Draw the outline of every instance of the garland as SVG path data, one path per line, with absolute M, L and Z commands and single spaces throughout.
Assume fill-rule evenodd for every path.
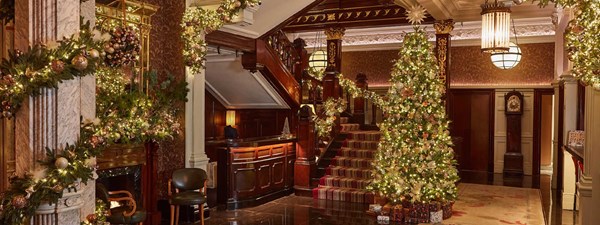
M 315 122 L 315 126 L 317 133 L 318 137 L 324 138 L 329 136 L 332 129 L 334 125 L 336 119 L 336 115 L 342 113 L 346 108 L 346 101 L 340 98 L 337 99 L 329 98 L 323 104 L 325 118 L 320 118 L 316 116 L 313 117 L 313 121 Z
M 155 73 L 146 75 L 147 79 L 140 81 L 148 84 L 148 89 L 143 90 L 135 89 L 141 85 L 135 83 L 129 84 L 123 81 L 123 74 L 117 71 L 102 67 L 104 59 L 100 56 L 106 54 L 99 50 L 104 45 L 107 36 L 97 31 L 91 31 L 89 23 L 85 23 L 79 33 L 54 44 L 32 46 L 26 53 L 14 52 L 0 64 L 0 99 L 2 116 L 12 117 L 26 98 L 40 94 L 40 88 L 57 87 L 60 82 L 98 72 L 98 109 L 105 113 L 99 113 L 99 119 L 84 122 L 81 129 L 79 141 L 73 145 L 67 145 L 61 149 L 46 149 L 46 159 L 40 161 L 41 169 L 27 174 L 23 177 L 12 177 L 9 189 L 0 196 L 0 224 L 21 224 L 35 214 L 35 210 L 42 204 L 57 202 L 62 196 L 65 189 L 75 189 L 75 182 L 86 182 L 91 178 L 96 164 L 95 156 L 100 154 L 105 145 L 117 142 L 131 142 L 138 143 L 151 140 L 161 140 L 179 132 L 180 128 L 174 117 L 180 112 L 172 105 L 186 100 L 187 90 L 185 81 L 177 82 L 172 76 L 164 81 L 159 82 Z M 157 91 L 151 95 L 145 95 L 149 88 Z M 136 129 L 130 129 L 124 126 L 132 126 Z M 133 126 L 141 123 L 145 126 Z
M 260 4 L 260 0 L 223 0 L 216 10 L 208 10 L 198 7 L 189 7 L 185 12 L 182 19 L 181 27 L 183 28 L 182 37 L 184 44 L 183 54 L 186 65 L 189 66 L 193 73 L 200 73 L 204 68 L 205 56 L 206 58 L 207 45 L 205 41 L 205 34 L 209 33 L 222 27 L 225 23 L 229 22 L 238 14 L 239 10 L 254 6 Z
M 91 32 L 89 21 L 83 25 L 79 33 L 73 35 L 56 43 L 50 43 L 46 46 L 42 45 L 35 45 L 24 53 L 19 51 L 11 52 L 7 60 L 3 60 L 0 66 L 0 111 L 3 117 L 12 117 L 29 96 L 39 95 L 41 89 L 50 87 L 57 88 L 59 83 L 79 77 L 85 76 L 93 73 L 102 60 L 100 56 L 100 49 L 104 42 L 102 34 L 98 31 Z
M 565 31 L 565 46 L 569 56 L 569 60 L 573 62 L 573 75 L 588 85 L 592 85 L 596 90 L 600 90 L 600 49 L 596 46 L 600 46 L 600 38 L 598 35 L 600 32 L 600 2 L 597 0 L 540 0 L 539 6 L 544 7 L 552 2 L 564 7 L 569 7 L 574 9 L 575 14 Z

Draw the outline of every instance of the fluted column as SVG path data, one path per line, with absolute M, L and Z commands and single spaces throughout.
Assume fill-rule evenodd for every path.
M 598 193 L 600 189 L 600 164 L 598 163 L 600 159 L 600 131 L 600 117 L 598 117 L 598 113 L 600 110 L 600 91 L 595 89 L 590 86 L 586 86 L 585 103 L 585 129 L 584 162 L 584 167 L 578 184 L 580 200 L 579 224 L 585 225 L 592 224 L 597 224 L 600 219 L 600 194 Z M 594 188 L 597 193 L 593 194 Z
M 577 106 L 577 98 L 578 84 L 576 78 L 568 74 L 563 74 L 561 77 L 564 83 L 564 101 L 562 104 L 564 105 L 563 118 L 563 133 L 558 135 L 562 135 L 563 144 L 567 144 L 567 137 L 568 131 L 576 130 Z M 564 156 L 563 161 L 563 190 L 562 194 L 563 204 L 562 203 L 563 209 L 572 209 L 575 196 L 575 166 L 572 159 L 572 155 L 567 152 L 563 152 Z M 561 152 L 563 150 L 559 148 Z
M 83 78 L 77 78 L 60 83 L 57 88 L 42 88 L 39 96 L 29 97 L 15 116 L 15 131 L 16 173 L 20 176 L 41 166 L 36 162 L 45 158 L 45 147 L 54 148 L 60 148 L 76 142 L 80 134 L 80 117 L 89 118 L 95 118 L 95 79 L 91 76 Z M 93 19 L 93 8 L 85 8 L 92 11 L 85 14 L 81 14 L 80 0 L 20 0 L 15 2 L 15 48 L 24 51 L 31 45 L 57 41 L 80 31 L 80 15 L 92 15 L 86 19 Z M 94 192 L 93 180 L 86 186 L 81 184 L 76 195 L 67 197 L 71 199 L 79 199 L 83 204 L 66 204 L 58 206 L 59 216 L 58 224 L 73 225 L 79 224 L 80 219 L 93 212 Z M 93 204 L 84 204 L 91 201 Z

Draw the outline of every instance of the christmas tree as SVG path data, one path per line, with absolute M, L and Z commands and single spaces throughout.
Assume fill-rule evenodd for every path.
M 405 200 L 417 203 L 427 203 L 435 201 L 445 203 L 456 199 L 457 193 L 455 184 L 459 178 L 456 170 L 451 138 L 448 129 L 449 121 L 447 120 L 442 96 L 445 92 L 445 87 L 443 83 L 437 76 L 439 71 L 433 49 L 424 30 L 415 25 L 415 31 L 406 35 L 399 53 L 399 58 L 394 65 L 390 81 L 391 85 L 386 96 L 382 98 L 371 92 L 356 88 L 351 81 L 341 78 L 341 85 L 355 96 L 362 96 L 370 99 L 381 107 L 386 116 L 383 122 L 378 125 L 382 132 L 382 136 L 374 162 L 373 180 L 369 187 L 377 193 L 396 203 Z

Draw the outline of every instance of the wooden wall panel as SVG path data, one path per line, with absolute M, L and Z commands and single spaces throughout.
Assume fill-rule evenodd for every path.
M 290 124 L 290 131 L 295 134 L 294 124 L 295 116 L 290 109 L 245 109 L 243 110 L 236 110 L 236 126 L 240 138 L 245 138 L 269 136 L 281 134 L 286 117 L 287 117 Z
M 220 139 L 224 138 L 224 128 L 226 125 L 226 113 L 227 109 L 209 92 L 205 90 L 205 127 L 206 131 L 205 134 L 206 140 Z
M 459 138 L 458 142 L 455 147 L 455 151 L 459 170 L 464 171 L 493 172 L 493 124 L 494 90 L 450 90 L 449 95 L 451 105 L 449 106 L 450 118 L 452 122 L 450 126 L 450 131 L 453 138 Z

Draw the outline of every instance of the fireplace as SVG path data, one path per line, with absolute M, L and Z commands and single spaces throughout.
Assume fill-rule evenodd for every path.
M 158 177 L 157 172 L 156 152 L 158 148 L 157 144 L 149 142 L 143 145 L 124 145 L 120 144 L 111 146 L 104 150 L 98 158 L 98 169 L 97 173 L 99 177 L 97 182 L 103 184 L 109 191 L 120 190 L 126 190 L 131 192 L 136 202 L 146 210 L 147 218 L 143 225 L 156 225 L 160 224 L 160 213 L 157 208 L 158 196 L 156 185 Z
M 102 184 L 110 191 L 125 190 L 131 193 L 138 204 L 141 205 L 143 204 L 142 190 L 142 166 L 140 165 L 133 166 L 121 167 L 98 170 L 98 178 L 96 182 Z

